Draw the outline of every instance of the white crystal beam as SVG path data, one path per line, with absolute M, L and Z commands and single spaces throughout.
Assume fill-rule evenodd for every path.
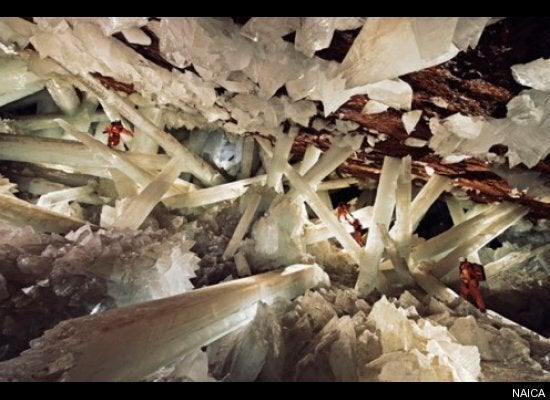
M 239 277 L 243 277 L 252 275 L 251 274 L 251 272 L 250 267 L 246 258 L 245 255 L 238 251 L 234 256 L 234 260 L 235 264 Z
M 50 192 L 41 196 L 37 202 L 37 206 L 44 207 L 50 207 L 62 202 L 72 201 L 76 201 L 88 204 L 102 204 L 106 203 L 97 196 L 92 196 L 96 188 L 92 185 L 85 185 L 85 186 L 69 188 L 61 190 Z
M 380 232 L 381 238 L 386 251 L 388 257 L 391 261 L 394 267 L 395 271 L 399 274 L 404 277 L 409 276 L 409 268 L 405 259 L 399 254 L 397 246 L 394 240 L 390 236 L 386 226 L 380 223 L 376 225 Z
M 59 164 L 76 167 L 89 167 L 97 170 L 104 169 L 102 177 L 109 176 L 107 170 L 104 159 L 96 152 L 92 151 L 85 145 L 76 141 L 21 135 L 4 134 L 0 133 L 0 160 L 27 162 L 36 163 Z M 167 155 L 156 155 L 128 152 L 124 152 L 124 155 L 129 160 L 147 170 L 160 170 L 167 164 L 170 159 Z M 123 152 L 116 150 L 112 150 L 118 154 Z
M 139 191 L 137 186 L 135 182 L 125 174 L 121 172 L 116 168 L 110 168 L 109 171 L 119 197 L 119 198 L 132 197 L 137 195 Z
M 241 243 L 249 228 L 260 203 L 261 199 L 261 195 L 257 193 L 253 193 L 248 200 L 245 210 L 223 254 L 223 258 L 226 259 L 232 257 L 235 253 Z
M 266 175 L 261 175 L 252 178 L 248 178 L 237 181 L 216 186 L 192 191 L 185 193 L 172 196 L 163 199 L 163 203 L 168 207 L 173 209 L 178 208 L 187 208 L 204 206 L 227 200 L 232 200 L 239 197 L 245 193 L 251 185 L 257 184 L 262 186 L 266 180 Z
M 36 206 L 25 201 L 19 199 L 14 196 L 4 195 L 0 195 L 0 220 L 4 221 L 15 226 L 30 226 L 37 231 L 42 232 L 66 233 L 79 228 L 88 222 L 74 218 L 68 217 L 62 214 Z
M 354 137 L 334 138 L 330 148 L 324 153 L 313 167 L 306 172 L 304 179 L 308 181 L 310 185 L 314 188 L 327 176 L 331 173 L 349 158 L 360 146 L 363 140 L 363 135 L 358 135 Z
M 245 193 L 251 185 L 264 185 L 266 181 L 267 175 L 263 174 L 250 178 L 243 179 L 236 181 L 208 188 L 200 189 L 181 194 L 177 194 L 163 199 L 163 203 L 167 206 L 173 209 L 177 208 L 196 207 L 204 206 L 223 201 L 236 199 Z M 318 190 L 322 191 L 345 187 L 357 182 L 354 178 L 345 178 L 345 179 L 323 182 L 318 185 Z
M 317 186 L 317 191 L 326 191 L 339 189 L 346 188 L 350 186 L 359 182 L 356 178 L 344 178 L 340 179 L 336 179 L 322 182 Z
M 74 88 L 71 84 L 63 82 L 63 81 L 57 78 L 52 78 L 46 82 L 46 86 L 52 98 L 58 107 L 67 115 L 73 115 L 77 110 L 80 103 L 80 100 Z
M 442 283 L 436 278 L 428 272 L 423 269 L 425 268 L 416 268 L 412 273 L 413 278 L 420 287 L 430 295 L 442 301 L 447 304 L 452 302 L 458 298 L 458 295 L 452 290 Z
M 395 233 L 394 237 L 399 255 L 407 259 L 410 251 L 410 245 L 412 232 L 411 199 L 411 193 L 412 187 L 411 183 L 412 179 L 411 172 L 411 156 L 406 156 L 401 161 L 401 170 L 398 178 L 396 190 L 396 212 Z
M 34 82 L 22 89 L 2 94 L 0 94 L 0 107 L 26 97 L 43 89 L 45 85 L 43 82 Z
M 415 260 L 414 264 L 423 260 L 438 259 L 441 255 L 454 249 L 469 237 L 475 236 L 481 233 L 490 223 L 506 214 L 516 207 L 509 203 L 502 203 L 493 206 L 472 218 L 463 222 L 417 246 L 411 253 L 411 258 Z
M 508 254 L 504 256 L 497 260 L 493 261 L 489 263 L 484 266 L 486 278 L 489 279 L 513 267 L 522 263 L 531 258 L 550 250 L 550 244 L 546 244 L 537 248 L 533 250 L 515 251 Z
M 40 339 L 40 343 L 19 357 L 0 363 L 0 380 L 75 381 L 137 381 L 161 367 L 237 329 L 250 321 L 255 315 L 257 302 L 261 301 L 270 304 L 277 298 L 293 299 L 312 287 L 329 284 L 328 276 L 316 265 L 294 265 L 287 268 L 191 291 L 180 295 L 106 311 L 101 313 L 64 321 L 49 331 Z
M 458 269 L 459 257 L 465 257 L 477 251 L 503 232 L 530 211 L 526 208 L 515 204 L 513 208 L 505 214 L 498 218 L 487 226 L 479 233 L 475 235 L 467 237 L 463 242 L 431 268 L 430 271 L 435 277 L 442 277 L 453 270 L 454 268 Z
M 319 198 L 328 209 L 331 210 L 333 207 L 331 199 L 329 193 L 326 191 L 317 191 L 317 193 L 316 193 Z
M 466 220 L 466 216 L 462 207 L 459 202 L 454 196 L 450 196 L 450 197 L 446 199 L 446 204 L 448 208 L 453 224 L 454 225 L 458 225 Z
M 14 126 L 26 131 L 36 131 L 45 129 L 56 128 L 59 126 L 55 121 L 55 119 L 63 118 L 74 125 L 76 117 L 69 117 L 59 113 L 55 114 L 49 114 L 26 116 L 19 117 L 18 119 L 13 121 Z M 102 112 L 96 112 L 90 115 L 90 122 L 105 122 L 109 120 L 107 116 Z
M 322 150 L 311 144 L 307 146 L 303 159 L 300 164 L 298 170 L 299 174 L 303 176 L 306 173 L 316 164 L 320 157 L 323 153 Z
M 162 198 L 169 190 L 172 186 L 174 182 L 181 172 L 186 166 L 186 161 L 183 157 L 179 156 L 172 159 L 155 179 L 150 182 L 138 195 L 130 199 L 128 203 L 124 207 L 123 211 L 120 216 L 116 219 L 113 225 L 116 228 L 121 228 L 138 229 L 139 227 Z
M 130 144 L 130 150 L 133 152 L 139 152 L 144 153 L 157 154 L 159 145 L 155 141 L 145 133 L 141 132 L 144 130 L 140 126 L 136 126 L 134 130 L 134 135 L 133 139 Z M 153 124 L 161 129 L 164 129 L 163 113 L 161 109 L 155 108 L 146 108 L 141 110 L 145 117 L 149 118 Z
M 414 232 L 423 217 L 430 207 L 439 197 L 443 192 L 451 189 L 452 185 L 452 181 L 445 177 L 434 174 L 427 182 L 413 200 L 411 207 L 412 231 Z
M 269 165 L 266 182 L 267 186 L 272 187 L 279 193 L 282 191 L 282 184 L 283 166 L 287 161 L 295 138 L 299 131 L 296 127 L 292 127 L 287 134 L 281 132 L 277 135 L 276 140 L 274 155 Z
M 459 201 L 455 197 L 451 196 L 446 201 L 447 206 L 453 222 L 453 225 L 458 225 L 466 220 L 466 215 Z M 469 260 L 475 263 L 481 263 L 479 256 L 477 252 L 473 252 L 472 254 L 468 255 Z
M 243 139 L 243 146 L 242 155 L 241 166 L 238 177 L 240 179 L 251 177 L 254 158 L 255 148 L 255 142 L 253 137 L 248 136 Z
M 401 160 L 385 156 L 382 168 L 375 201 L 373 208 L 373 225 L 382 224 L 387 228 L 390 224 L 396 201 L 395 195 L 396 191 L 397 179 L 400 172 Z M 365 247 L 366 259 L 364 267 L 360 268 L 357 282 L 355 288 L 362 293 L 368 294 L 376 287 L 377 276 L 378 270 L 384 247 L 379 229 L 370 229 Z

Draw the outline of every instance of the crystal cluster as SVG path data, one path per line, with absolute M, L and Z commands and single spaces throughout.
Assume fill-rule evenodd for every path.
M 333 289 L 310 291 L 292 302 L 281 302 L 268 306 L 260 306 L 254 319 L 247 327 L 210 345 L 207 350 L 211 370 L 216 378 L 226 381 L 466 381 L 488 380 L 492 369 L 479 362 L 512 361 L 530 369 L 534 375 L 539 374 L 542 353 L 530 349 L 536 342 L 538 347 L 548 341 L 528 334 L 519 327 L 483 317 L 463 316 L 465 303 L 456 303 L 453 310 L 429 296 L 418 297 L 406 291 L 397 299 L 383 297 L 372 305 L 352 289 Z
M 13 228 L 2 224 L 2 241 L 0 248 L 3 255 L 0 274 L 2 278 L 2 305 L 1 312 L 3 344 L 1 355 L 3 359 L 12 357 L 28 346 L 29 341 L 62 320 L 101 311 L 115 307 L 157 299 L 189 291 L 194 287 L 189 280 L 194 277 L 200 260 L 190 249 L 194 244 L 181 233 L 150 229 L 143 231 L 92 231 L 88 224 L 64 237 L 36 233 L 30 228 Z

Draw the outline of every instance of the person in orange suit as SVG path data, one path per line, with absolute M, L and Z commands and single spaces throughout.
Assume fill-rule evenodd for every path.
M 480 311 L 485 312 L 486 310 L 486 306 L 480 290 L 479 282 L 486 280 L 484 269 L 482 265 L 470 262 L 466 259 L 461 260 L 459 268 L 461 284 L 460 285 L 460 296 L 467 300 L 471 297 Z
M 337 210 L 337 217 L 340 222 L 341 222 L 341 218 L 344 218 L 348 223 L 352 224 L 349 219 L 350 218 L 349 209 L 349 204 L 343 202 L 338 205 Z
M 358 244 L 362 247 L 365 245 L 363 238 L 362 230 L 363 228 L 360 222 L 356 217 L 351 224 L 354 230 L 352 234 L 353 237 Z
M 132 132 L 125 128 L 123 126 L 120 120 L 112 122 L 107 126 L 103 132 L 104 133 L 108 134 L 108 146 L 113 147 L 117 146 L 120 142 L 120 135 L 125 134 L 131 136 L 133 136 Z

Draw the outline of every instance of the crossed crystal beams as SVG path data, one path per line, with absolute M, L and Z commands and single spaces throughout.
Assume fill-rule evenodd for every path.
M 445 232 L 418 246 L 410 253 L 411 236 L 428 209 L 439 197 L 442 193 L 452 188 L 452 182 L 447 178 L 434 174 L 411 203 L 411 160 L 407 157 L 401 160 L 385 158 L 370 222 L 370 230 L 364 252 L 349 242 L 349 235 L 344 235 L 342 231 L 347 231 L 334 217 L 311 187 L 304 185 L 305 180 L 309 185 L 318 183 L 315 172 L 322 170 L 323 160 L 327 166 L 329 159 L 328 152 L 301 177 L 287 162 L 283 163 L 284 173 L 294 187 L 288 195 L 302 195 L 315 211 L 326 226 L 360 266 L 360 274 L 355 288 L 367 294 L 375 288 L 381 276 L 384 281 L 379 286 L 383 287 L 387 283 L 388 267 L 380 268 L 384 273 L 380 275 L 379 266 L 385 250 L 401 281 L 407 281 L 412 275 L 417 284 L 435 296 L 447 302 L 457 296 L 437 279 L 456 268 L 460 257 L 474 253 L 526 214 L 527 210 L 523 207 L 507 203 L 498 204 L 477 214 L 463 215 L 459 218 L 464 221 Z M 257 140 L 269 159 L 272 154 L 271 144 L 263 138 Z M 396 221 L 389 233 L 388 228 L 396 205 Z M 309 231 L 310 241 L 316 233 Z M 436 264 L 426 262 L 436 260 Z M 311 181 L 307 181 L 308 175 Z
M 186 158 L 181 154 L 171 159 L 161 172 L 156 176 L 136 165 L 126 158 L 125 154 L 117 152 L 101 143 L 86 133 L 78 131 L 75 127 L 63 120 L 60 119 L 55 121 L 69 134 L 79 140 L 91 149 L 99 154 L 109 163 L 114 167 L 122 171 L 144 188 L 139 194 L 131 198 L 129 202 L 125 206 L 122 212 L 116 220 L 114 226 L 120 228 L 128 228 L 137 229 L 149 214 L 154 207 L 162 198 L 167 193 L 179 193 L 178 188 L 172 188 L 172 185 L 182 171 L 187 167 Z M 191 189 L 190 185 L 187 190 Z
M 72 113 L 75 109 L 75 103 L 70 101 L 71 93 L 66 85 L 72 84 L 87 93 L 93 94 L 101 101 L 105 110 L 117 115 L 121 115 L 131 122 L 144 134 L 164 148 L 168 154 L 174 157 L 178 155 L 186 161 L 190 172 L 207 185 L 215 185 L 225 181 L 222 176 L 197 155 L 190 151 L 173 137 L 165 132 L 138 111 L 126 100 L 122 98 L 117 94 L 104 87 L 92 77 L 87 74 L 78 74 L 68 77 L 68 83 L 64 85 L 57 84 L 52 80 L 49 86 L 50 92 L 62 109 Z M 35 80 L 40 87 L 31 89 L 35 92 L 45 86 L 34 74 L 26 72 L 25 66 L 24 77 L 28 75 Z M 87 131 L 81 126 L 76 126 L 81 130 Z M 14 101 L 10 97 L 9 102 Z M 65 68 L 58 64 L 61 68 Z
M 46 84 L 53 100 L 66 114 L 65 118 L 73 122 L 75 130 L 88 131 L 92 120 L 100 120 L 95 112 L 98 102 L 94 97 L 89 95 L 94 91 L 77 79 L 73 78 L 69 79 L 67 83 L 61 83 L 55 78 L 51 78 Z M 117 110 L 117 105 L 123 104 L 125 111 L 129 109 L 134 120 L 143 123 L 135 126 L 138 132 L 143 131 L 146 138 L 148 134 L 165 144 L 174 147 L 181 146 L 173 137 L 158 129 L 154 130 L 154 124 L 142 116 L 117 95 L 111 93 L 100 85 L 95 86 L 108 99 L 100 99 L 104 107 L 105 112 L 113 118 L 120 119 L 120 114 Z M 110 151 L 109 163 L 115 163 L 121 172 L 129 175 L 140 187 L 144 187 L 155 178 L 155 174 L 145 171 L 125 158 L 128 156 Z M 221 182 L 221 176 L 217 176 L 211 167 L 205 163 L 196 155 L 184 149 L 180 151 L 175 151 L 180 157 L 180 164 L 184 157 L 192 172 L 204 181 L 211 179 L 211 183 Z M 130 179 L 126 179 L 119 173 L 96 167 L 103 162 L 87 167 L 81 167 L 82 160 L 90 157 L 84 157 L 77 161 L 79 171 L 107 177 L 112 177 L 117 187 L 121 189 L 123 195 L 137 192 L 137 188 L 133 187 Z M 51 131 L 56 126 L 51 126 L 57 119 L 50 117 L 19 121 L 14 122 L 15 129 L 40 129 L 42 133 Z M 20 76 L 18 85 L 25 85 L 40 79 L 27 70 L 26 64 L 22 63 L 18 71 L 7 75 L 11 78 Z M 103 158 L 108 157 L 109 149 L 101 148 L 99 142 L 93 141 L 89 135 L 79 137 L 81 141 L 88 139 L 85 143 L 96 153 L 101 154 Z M 174 186 L 170 188 L 170 194 L 182 193 L 193 189 L 194 185 L 179 180 Z M 69 83 L 74 81 L 89 89 L 80 105 L 72 85 Z M 130 226 L 139 227 L 139 219 L 144 219 L 146 215 L 137 215 L 135 201 L 125 210 L 133 209 L 136 220 L 124 219 Z M 57 166 L 65 160 L 71 159 L 70 151 L 52 159 L 53 163 Z M 156 145 L 142 141 L 141 145 L 138 140 L 136 146 L 149 150 L 156 149 Z M 16 152 L 5 150 L 3 159 L 11 159 L 19 157 Z M 39 162 L 36 158 L 24 153 L 20 157 L 31 162 Z M 96 82 L 88 76 L 84 76 L 84 80 L 88 79 L 93 87 Z M 142 200 L 147 193 L 151 194 L 153 190 L 148 190 L 136 200 Z M 148 207 L 141 207 L 145 210 L 154 206 L 156 202 L 151 200 Z M 5 61 L 4 64 L 15 64 L 19 61 Z M 37 153 L 45 154 L 44 149 L 40 148 Z M 167 178 L 162 173 L 159 178 Z M 67 143 L 63 147 L 71 147 Z M 90 118 L 91 113 L 96 118 Z M 121 227 L 127 223 L 120 223 Z M 110 105 L 114 102 L 115 106 Z
M 530 259 L 546 252 L 550 250 L 550 244 L 546 244 L 533 250 L 528 249 L 522 249 L 510 253 L 485 265 L 485 272 L 487 279 L 490 279 Z
M 315 191 L 310 185 L 310 182 L 303 177 L 286 161 L 281 164 L 282 171 L 298 194 L 305 200 L 321 220 L 333 231 L 336 238 L 340 243 L 360 266 L 364 264 L 363 251 L 349 234 L 342 224 L 338 221 L 332 210 L 327 207 Z M 263 150 L 269 163 L 273 157 L 273 147 L 267 139 L 257 137 L 256 139 Z M 326 171 L 326 167 L 323 167 L 322 171 Z M 323 175 L 320 171 L 318 175 Z M 323 158 L 318 161 L 321 163 Z M 315 168 L 314 166 L 310 171 Z M 330 170 L 327 175 L 331 172 Z
M 516 222 L 528 212 L 527 208 L 516 204 L 503 202 L 492 206 L 488 209 L 417 246 L 411 253 L 411 259 L 414 265 L 424 261 L 434 261 L 433 265 L 424 268 L 439 278 L 457 268 L 459 257 L 465 257 L 478 250 Z
M 172 157 L 179 156 L 187 162 L 189 171 L 206 185 L 210 186 L 223 183 L 225 179 L 207 163 L 188 149 L 175 138 L 161 129 L 135 109 L 131 103 L 114 92 L 106 88 L 89 75 L 83 75 L 77 78 L 73 76 L 75 85 L 84 91 L 93 93 L 106 104 L 114 108 L 123 116 L 135 126 L 139 126 L 143 133 L 159 144 Z
M 195 290 L 179 295 L 110 310 L 101 313 L 64 321 L 45 333 L 32 348 L 20 356 L 0 364 L 0 380 L 73 381 L 137 381 L 172 361 L 206 345 L 248 323 L 255 315 L 258 302 L 272 303 L 276 298 L 292 299 L 317 286 L 330 284 L 328 276 L 317 265 L 303 265 L 299 264 L 275 271 Z

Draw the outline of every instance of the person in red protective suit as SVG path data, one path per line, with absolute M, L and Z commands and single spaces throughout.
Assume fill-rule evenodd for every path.
M 131 136 L 133 136 L 132 132 L 125 128 L 123 126 L 120 120 L 117 120 L 108 125 L 103 132 L 104 133 L 108 134 L 108 146 L 113 147 L 117 146 L 120 142 L 120 135 L 125 134 Z
M 350 218 L 349 209 L 349 204 L 343 202 L 338 205 L 337 210 L 337 217 L 340 222 L 341 222 L 341 218 L 342 218 L 352 225 L 352 221 L 351 223 L 349 219 Z
M 363 240 L 363 235 L 362 230 L 363 228 L 359 220 L 355 218 L 351 224 L 354 230 L 355 231 L 351 234 L 355 240 L 359 245 L 359 246 L 363 247 L 365 244 Z
M 460 287 L 460 296 L 467 300 L 471 297 L 480 311 L 485 312 L 486 308 L 485 302 L 480 292 L 479 282 L 486 280 L 484 269 L 482 265 L 470 262 L 466 259 L 461 261 L 459 269 L 461 282 Z

